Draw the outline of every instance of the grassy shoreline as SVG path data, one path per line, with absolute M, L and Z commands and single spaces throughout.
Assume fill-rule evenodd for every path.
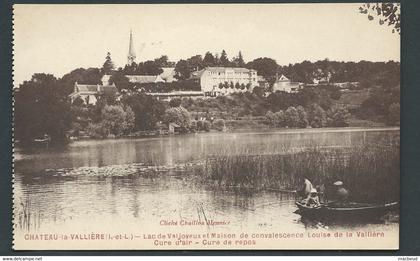
M 399 200 L 399 164 L 400 160 L 399 149 L 399 144 L 386 145 L 366 144 L 362 146 L 351 148 L 328 149 L 317 147 L 303 148 L 290 153 L 280 153 L 269 155 L 257 155 L 248 150 L 244 150 L 240 153 L 232 155 L 226 155 L 222 153 L 218 156 L 211 157 L 206 160 L 203 171 L 203 175 L 207 181 L 219 187 L 261 190 L 271 189 L 292 191 L 297 188 L 302 178 L 308 178 L 316 185 L 324 184 L 327 188 L 327 192 L 332 190 L 331 184 L 337 180 L 342 180 L 351 193 L 351 200 L 362 202 L 383 202 Z

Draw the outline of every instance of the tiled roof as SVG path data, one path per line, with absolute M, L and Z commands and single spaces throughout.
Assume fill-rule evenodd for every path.
M 101 93 L 110 94 L 114 94 L 118 92 L 118 90 L 115 85 L 109 85 L 107 86 L 100 86 L 100 91 Z
M 98 85 L 88 85 L 76 84 L 77 88 L 77 92 L 97 92 L 98 88 Z
M 228 70 L 232 70 L 236 73 L 248 73 L 255 70 L 245 68 L 231 67 L 208 67 L 204 69 L 207 70 L 211 72 L 219 72 L 223 73 L 227 71 Z
M 130 82 L 139 83 L 152 83 L 156 82 L 157 78 L 157 76 L 155 75 L 126 75 Z
M 75 83 L 75 92 L 78 93 L 101 93 L 114 94 L 118 92 L 118 90 L 115 85 L 109 85 L 105 86 L 101 85 L 88 85 Z

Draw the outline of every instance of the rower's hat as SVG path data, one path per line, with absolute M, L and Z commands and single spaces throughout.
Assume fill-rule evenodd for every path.
M 333 185 L 338 186 L 342 186 L 343 184 L 343 182 L 341 181 L 337 181 L 333 183 Z
M 317 194 L 318 193 L 316 189 L 314 188 L 312 188 L 310 192 L 312 195 L 312 193 L 316 193 Z

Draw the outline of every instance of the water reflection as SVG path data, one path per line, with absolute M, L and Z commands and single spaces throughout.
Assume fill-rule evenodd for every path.
M 234 154 L 239 153 L 245 149 L 257 154 L 283 153 L 290 149 L 313 146 L 324 147 L 346 147 L 357 146 L 367 142 L 393 142 L 399 139 L 399 131 L 359 131 L 355 132 L 331 132 L 285 133 L 279 132 L 259 133 L 213 133 L 144 139 L 129 139 L 94 141 L 77 141 L 65 148 L 57 149 L 27 151 L 18 149 L 15 167 L 15 225 L 18 230 L 44 230 L 76 226 L 81 229 L 89 227 L 93 220 L 123 220 L 134 227 L 142 227 L 151 220 L 168 219 L 228 219 L 233 221 L 229 228 L 277 228 L 291 226 L 300 229 L 310 226 L 295 213 L 294 194 L 269 191 L 256 193 L 215 188 L 202 183 L 190 168 L 185 168 L 186 163 L 200 164 L 202 160 L 218 153 Z

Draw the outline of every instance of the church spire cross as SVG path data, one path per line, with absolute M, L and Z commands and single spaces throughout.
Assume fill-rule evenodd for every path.
M 130 34 L 129 49 L 127 59 L 127 65 L 131 65 L 134 61 L 135 63 L 136 55 L 134 49 L 133 39 L 132 32 L 130 29 Z

